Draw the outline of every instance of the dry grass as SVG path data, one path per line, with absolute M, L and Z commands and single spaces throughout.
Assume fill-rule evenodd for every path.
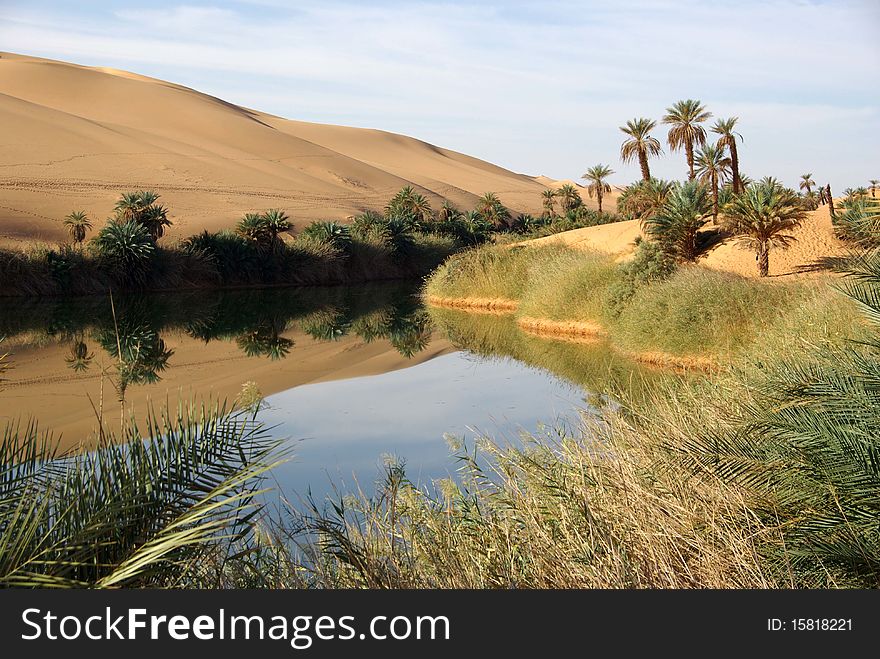
M 397 467 L 389 466 L 385 486 L 377 499 L 349 499 L 335 514 L 312 517 L 306 526 L 320 537 L 317 560 L 310 566 L 314 580 L 323 586 L 387 588 L 764 588 L 780 586 L 760 561 L 758 544 L 774 534 L 754 517 L 740 492 L 723 484 L 685 475 L 659 439 L 654 442 L 615 413 L 599 418 L 585 418 L 583 432 L 576 437 L 554 434 L 528 440 L 523 448 L 502 447 L 483 441 L 479 456 L 458 450 L 462 485 L 443 480 L 431 490 L 419 489 L 407 482 Z

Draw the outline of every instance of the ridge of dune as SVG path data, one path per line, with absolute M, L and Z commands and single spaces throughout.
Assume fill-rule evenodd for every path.
M 286 211 L 298 227 L 316 219 L 344 219 L 369 208 L 380 209 L 399 188 L 411 184 L 437 205 L 444 199 L 469 208 L 483 192 L 494 191 L 513 211 L 540 213 L 540 193 L 546 187 L 531 177 L 414 138 L 378 130 L 337 126 L 290 120 L 243 107 L 184 86 L 116 69 L 92 67 L 4 52 L 0 54 L 0 120 L 4 127 L 4 147 L 0 152 L 0 241 L 57 240 L 65 236 L 61 220 L 73 210 L 83 209 L 99 224 L 109 215 L 120 192 L 145 188 L 156 189 L 171 212 L 173 237 L 232 226 L 244 213 L 276 207 Z

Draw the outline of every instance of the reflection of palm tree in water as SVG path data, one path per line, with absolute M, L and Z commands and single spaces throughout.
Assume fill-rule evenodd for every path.
M 168 348 L 157 331 L 145 323 L 129 323 L 122 317 L 118 324 L 118 334 L 113 331 L 104 331 L 99 337 L 99 341 L 104 349 L 116 360 L 119 380 L 116 384 L 120 401 L 124 401 L 126 391 L 129 385 L 155 384 L 161 380 L 159 374 L 165 370 L 174 351 Z
M 70 345 L 69 353 L 65 360 L 69 368 L 76 372 L 83 372 L 88 370 L 95 355 L 90 351 L 88 346 L 84 341 L 82 334 L 80 332 Z
M 285 328 L 283 323 L 279 329 L 279 323 L 268 321 L 241 335 L 236 338 L 236 345 L 249 357 L 267 356 L 270 360 L 278 360 L 286 357 L 294 345 L 294 341 L 280 334 Z

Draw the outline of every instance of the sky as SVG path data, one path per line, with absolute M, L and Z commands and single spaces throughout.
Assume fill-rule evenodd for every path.
M 248 0 L 182 3 L 144 0 L 116 2 L 0 1 L 0 49 L 83 64 L 120 68 L 182 84 L 245 106 L 294 119 L 375 128 L 406 134 L 487 160 L 522 173 L 576 179 L 591 165 L 604 162 L 616 170 L 611 182 L 625 184 L 639 177 L 638 166 L 620 163 L 621 125 L 635 116 L 659 119 L 669 105 L 682 98 L 699 98 L 716 117 L 739 116 L 741 169 L 754 179 L 773 174 L 791 186 L 805 173 L 839 191 L 880 177 L 880 0 L 602 0 L 381 2 Z M 683 153 L 669 153 L 665 126 L 659 123 L 653 134 L 664 142 L 664 156 L 652 163 L 652 174 L 679 179 L 687 172 Z

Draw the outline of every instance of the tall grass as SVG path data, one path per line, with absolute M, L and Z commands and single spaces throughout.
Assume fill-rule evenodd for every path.
M 774 531 L 755 518 L 736 489 L 685 478 L 662 448 L 619 420 L 584 419 L 588 431 L 578 436 L 551 433 L 527 442 L 524 448 L 501 447 L 485 441 L 471 452 L 455 442 L 459 481 L 441 481 L 433 488 L 419 488 L 409 482 L 400 466 L 390 465 L 375 497 L 347 498 L 327 510 L 314 509 L 302 526 L 320 539 L 306 546 L 303 568 L 311 574 L 312 583 L 326 587 L 409 588 L 637 588 L 772 587 L 779 584 L 760 562 L 756 546 L 759 538 L 774 536 Z
M 609 256 L 557 245 L 533 248 L 485 248 L 457 255 L 440 267 L 427 282 L 426 293 L 442 297 L 504 297 L 518 302 L 517 315 L 561 321 L 601 323 L 615 346 L 628 351 L 657 351 L 681 356 L 701 354 L 729 359 L 745 349 L 810 294 L 815 284 L 796 282 L 763 282 L 692 265 L 633 278 L 630 264 L 618 265 Z
M 768 284 L 733 275 L 692 267 L 683 267 L 668 279 L 640 287 L 629 302 L 613 320 L 611 326 L 615 341 L 634 350 L 658 350 L 675 354 L 696 354 L 731 355 L 753 341 L 759 341 L 763 331 L 797 302 L 801 285 Z

